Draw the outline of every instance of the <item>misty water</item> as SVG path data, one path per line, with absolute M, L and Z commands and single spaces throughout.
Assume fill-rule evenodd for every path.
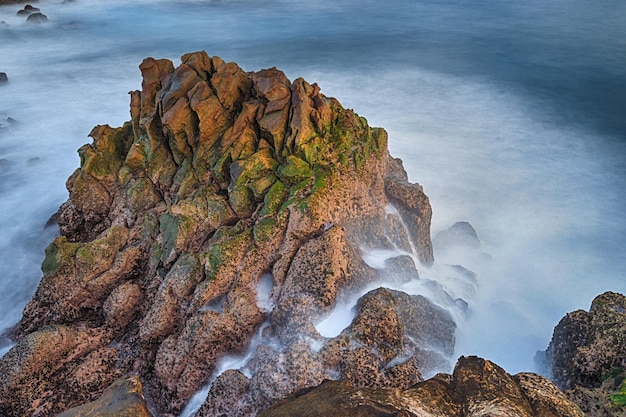
M 625 293 L 626 213 L 626 4 L 622 1 L 586 2 L 579 0 L 480 0 L 466 3 L 458 0 L 338 0 L 294 1 L 278 0 L 166 1 L 78 0 L 68 3 L 43 0 L 37 3 L 50 22 L 32 26 L 16 15 L 21 6 L 0 6 L 0 72 L 7 72 L 9 83 L 0 87 L 0 332 L 14 325 L 39 282 L 44 249 L 58 231 L 44 225 L 66 197 L 65 180 L 80 164 L 75 150 L 88 141 L 91 128 L 99 123 L 118 127 L 129 118 L 129 91 L 142 88 L 138 64 L 147 57 L 178 59 L 185 52 L 205 50 L 250 71 L 277 66 L 291 79 L 301 76 L 367 118 L 370 124 L 387 129 L 391 154 L 402 159 L 411 181 L 422 184 L 433 205 L 433 235 L 459 221 L 470 221 L 482 241 L 481 251 L 435 253 L 436 263 L 432 270 L 419 270 L 422 276 L 436 281 L 447 264 L 460 264 L 476 273 L 477 291 L 468 297 L 468 314 L 459 320 L 456 355 L 475 354 L 493 360 L 510 372 L 534 369 L 534 351 L 547 347 L 553 327 L 566 312 L 588 307 L 594 296 L 608 290 Z

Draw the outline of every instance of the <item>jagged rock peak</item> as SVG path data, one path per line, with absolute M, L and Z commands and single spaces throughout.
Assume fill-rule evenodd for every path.
M 393 248 L 395 241 L 410 240 L 422 265 L 433 264 L 430 236 L 430 204 L 420 185 L 410 183 L 400 161 L 389 157 L 385 130 L 368 126 L 367 121 L 302 79 L 291 82 L 277 68 L 251 72 L 200 51 L 184 55 L 178 68 L 169 60 L 148 58 L 141 63 L 142 90 L 130 92 L 130 120 L 121 127 L 95 126 L 90 135 L 94 142 L 79 148 L 80 166 L 66 182 L 70 197 L 59 210 L 60 234 L 46 250 L 42 281 L 25 310 L 17 332 L 17 344 L 0 362 L 0 415 L 50 415 L 97 398 L 106 387 L 123 376 L 137 375 L 158 413 L 179 413 L 188 399 L 212 377 L 221 356 L 245 351 L 263 328 L 253 368 L 257 373 L 246 383 L 240 375 L 229 375 L 243 391 L 249 408 L 233 411 L 248 416 L 299 389 L 313 386 L 342 372 L 360 381 L 365 371 L 353 369 L 362 359 L 390 366 L 377 377 L 386 387 L 418 380 L 422 364 L 411 353 L 426 355 L 418 342 L 409 352 L 400 345 L 382 352 L 377 338 L 354 354 L 351 362 L 316 331 L 315 323 L 331 311 L 337 299 L 350 290 L 361 290 L 377 281 L 379 272 L 364 263 L 360 248 Z M 414 340 L 440 344 L 445 352 L 452 351 L 454 323 L 423 299 L 410 299 L 400 304 L 415 305 L 448 326 L 438 335 L 426 335 L 426 327 L 404 326 Z M 388 204 L 393 204 L 408 227 L 401 239 L 390 235 Z M 272 290 L 260 303 L 260 283 L 269 274 Z M 290 358 L 290 369 L 273 366 L 278 358 Z M 401 341 L 404 330 L 379 340 Z M 389 318 L 402 317 L 401 310 L 388 310 Z

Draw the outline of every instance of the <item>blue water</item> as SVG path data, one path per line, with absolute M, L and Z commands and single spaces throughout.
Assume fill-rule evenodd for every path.
M 42 226 L 67 196 L 63 182 L 79 164 L 75 150 L 89 140 L 86 136 L 95 124 L 120 125 L 129 118 L 127 91 L 140 88 L 139 63 L 147 56 L 171 58 L 176 64 L 183 53 L 201 49 L 251 70 L 277 66 L 292 79 L 301 76 L 367 118 L 371 124 L 388 129 L 392 155 L 402 158 L 412 181 L 422 183 L 433 204 L 433 234 L 459 220 L 470 221 L 478 231 L 486 257 L 473 257 L 463 253 L 435 254 L 439 263 L 461 263 L 478 273 L 479 290 L 458 333 L 458 354 L 477 354 L 496 361 L 510 372 L 533 369 L 534 350 L 546 348 L 553 326 L 567 311 L 588 307 L 594 296 L 608 289 L 625 293 L 626 213 L 626 4 L 617 0 L 590 3 L 579 0 L 481 1 L 408 0 L 232 1 L 113 1 L 80 0 L 70 3 L 41 0 L 38 5 L 50 20 L 45 26 L 30 26 L 14 15 L 20 6 L 0 7 L 0 65 L 11 83 L 0 87 L 0 126 L 8 126 L 7 116 L 20 122 L 0 131 L 0 209 L 0 331 L 13 325 L 36 287 L 43 250 L 56 231 Z

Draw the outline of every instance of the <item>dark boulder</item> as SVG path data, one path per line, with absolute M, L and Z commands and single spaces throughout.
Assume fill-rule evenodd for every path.
M 48 22 L 48 18 L 46 15 L 39 12 L 36 12 L 29 14 L 26 20 L 28 23 L 35 24 L 42 24 Z

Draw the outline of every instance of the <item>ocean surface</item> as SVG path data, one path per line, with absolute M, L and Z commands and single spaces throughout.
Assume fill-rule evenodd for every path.
M 477 291 L 468 297 L 468 315 L 459 318 L 456 355 L 478 355 L 493 360 L 511 373 L 534 370 L 533 354 L 547 346 L 554 326 L 567 311 L 588 309 L 594 296 L 609 290 L 626 293 L 626 3 L 621 0 L 594 2 L 578 0 L 428 0 L 294 0 L 148 1 L 42 0 L 36 4 L 49 19 L 48 24 L 32 25 L 16 15 L 21 6 L 0 6 L 0 72 L 6 72 L 10 83 L 0 86 L 0 333 L 16 324 L 40 279 L 44 249 L 58 231 L 44 225 L 66 198 L 65 180 L 80 164 L 76 150 L 91 139 L 87 135 L 98 123 L 119 126 L 129 118 L 129 91 L 142 88 L 138 66 L 145 57 L 170 58 L 177 65 L 182 54 L 202 49 L 251 71 L 277 66 L 292 79 L 299 77 L 318 83 L 325 95 L 332 96 L 389 133 L 391 154 L 402 159 L 412 181 L 422 184 L 433 205 L 433 236 L 458 221 L 470 221 L 482 241 L 481 251 L 435 253 L 436 267 L 419 273 L 435 280 L 444 264 L 460 264 L 476 273 Z M 10 345 L 0 346 L 1 355 Z

